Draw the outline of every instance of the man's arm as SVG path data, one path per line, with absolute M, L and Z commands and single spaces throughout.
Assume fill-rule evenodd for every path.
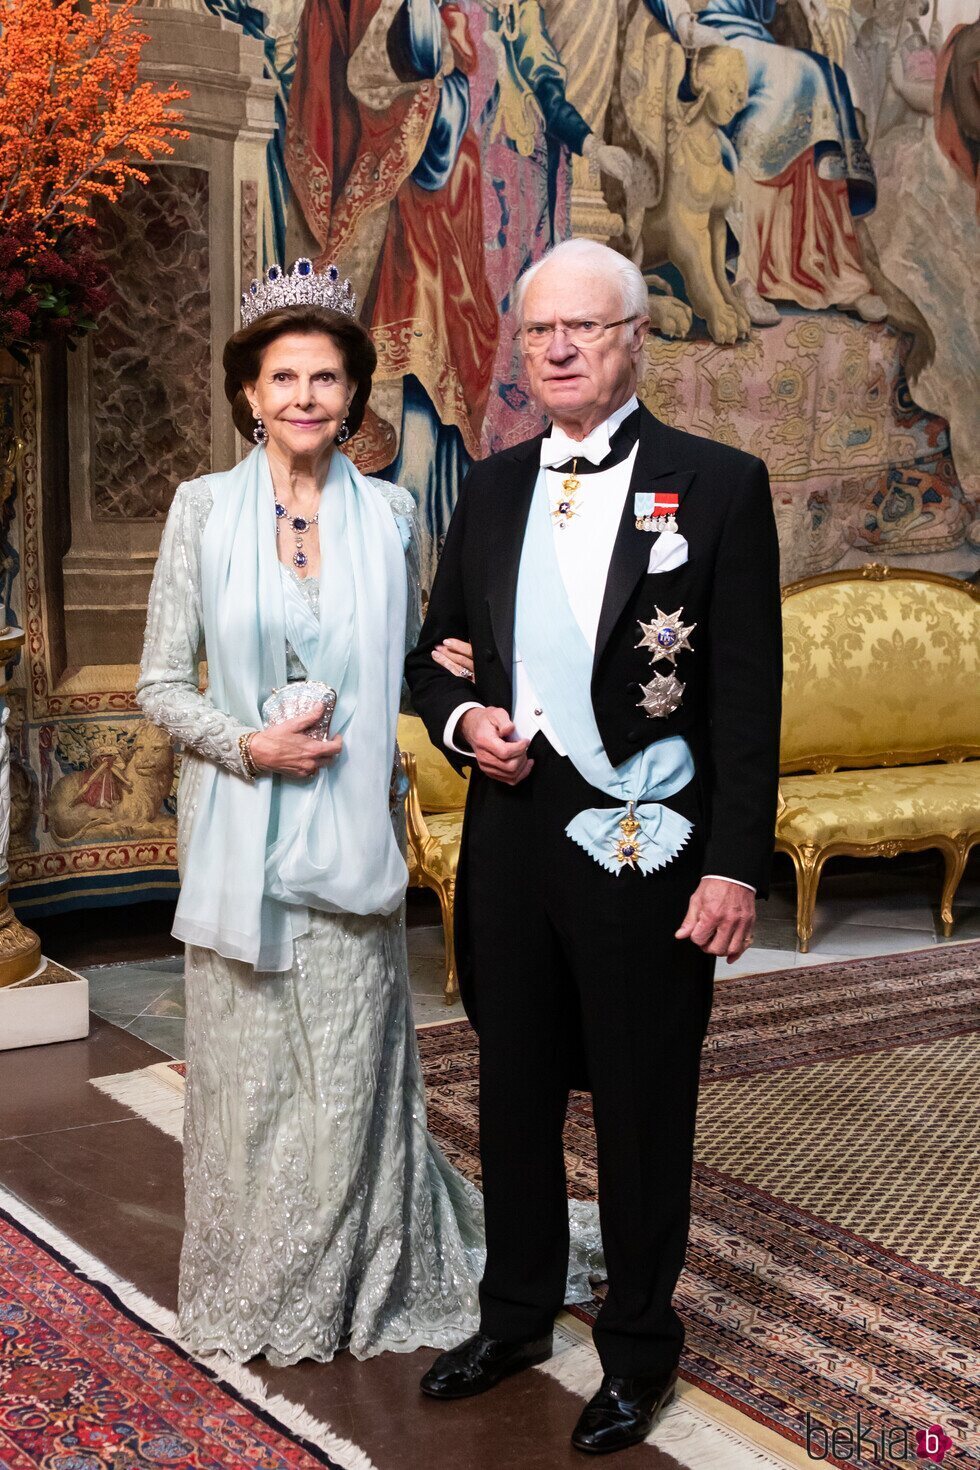
M 445 753 L 455 768 L 460 771 L 471 757 L 445 747 L 444 736 L 449 718 L 458 707 L 473 704 L 475 687 L 471 681 L 454 675 L 432 658 L 432 651 L 449 637 L 470 641 L 462 572 L 462 549 L 465 532 L 468 498 L 474 472 L 472 468 L 464 480 L 449 526 L 430 596 L 418 643 L 406 660 L 406 675 L 414 708 L 423 720 L 432 743 Z
M 703 872 L 742 881 L 766 896 L 773 848 L 778 785 L 782 666 L 782 636 L 778 543 L 766 468 L 757 460 L 731 499 L 718 553 L 709 618 L 709 730 L 711 827 Z
M 629 156 L 622 148 L 604 144 L 566 96 L 567 74 L 548 31 L 540 7 L 527 5 L 520 9 L 520 30 L 512 43 L 515 60 L 541 111 L 547 135 L 568 147 L 571 152 L 584 156 L 598 169 L 609 173 L 626 185 L 630 182 L 632 170 Z

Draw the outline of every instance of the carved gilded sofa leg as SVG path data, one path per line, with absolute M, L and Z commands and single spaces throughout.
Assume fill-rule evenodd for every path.
M 444 936 L 445 960 L 445 971 L 446 975 L 444 993 L 445 1004 L 451 1006 L 456 1002 L 459 993 L 455 959 L 453 919 L 455 882 L 449 880 L 437 888 L 441 912 Z
M 822 870 L 827 854 L 814 847 L 809 846 L 799 849 L 789 848 L 796 872 L 797 888 L 797 933 L 801 953 L 808 953 L 813 931 L 813 919 L 817 890 Z
M 945 867 L 945 872 L 941 898 L 941 917 L 944 936 L 948 938 L 952 936 L 954 924 L 952 906 L 956 891 L 963 876 L 972 845 L 964 834 L 957 834 L 941 844 Z
M 409 785 L 405 803 L 407 837 L 410 851 L 410 886 L 427 887 L 436 893 L 439 900 L 444 937 L 445 957 L 445 975 L 444 996 L 446 1005 L 452 1005 L 459 997 L 453 931 L 453 916 L 455 879 L 442 877 L 433 869 L 428 860 L 431 850 L 438 852 L 438 844 L 434 843 L 425 821 L 420 798 L 417 760 L 411 751 L 402 751 L 402 763 Z

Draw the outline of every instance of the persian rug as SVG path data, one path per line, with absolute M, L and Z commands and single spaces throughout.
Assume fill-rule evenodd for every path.
M 892 955 L 720 980 L 703 1060 L 691 1238 L 676 1301 L 688 1331 L 682 1373 L 692 1406 L 715 1405 L 715 1425 L 731 1425 L 736 1440 L 750 1422 L 761 1460 L 849 1465 L 930 1461 L 966 1469 L 980 1465 L 980 1213 L 975 1204 L 980 1133 L 980 942 Z M 419 1028 L 431 1130 L 454 1165 L 479 1184 L 477 1041 L 465 1020 Z M 183 1064 L 176 1062 L 97 1081 L 104 1090 L 179 1138 Z M 570 1192 L 578 1198 L 596 1197 L 596 1162 L 590 1098 L 573 1094 L 564 1138 Z M 598 1382 L 595 1362 L 566 1352 L 544 1367 L 569 1388 L 587 1395 Z M 689 1456 L 678 1443 L 662 1446 L 699 1470 L 715 1461 L 692 1446 Z M 601 1291 L 590 1306 L 573 1309 L 584 1335 L 601 1304 Z
M 227 1378 L 192 1360 L 173 1341 L 174 1318 L 70 1242 L 58 1238 L 72 1258 L 51 1245 L 52 1228 L 21 1203 L 0 1189 L 0 1466 L 7 1470 L 134 1470 L 140 1466 L 170 1466 L 177 1470 L 375 1470 L 367 1456 L 281 1397 L 268 1394 L 254 1373 L 229 1363 Z

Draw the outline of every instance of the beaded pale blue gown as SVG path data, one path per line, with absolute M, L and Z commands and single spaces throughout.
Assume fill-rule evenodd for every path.
M 180 1266 L 179 1329 L 183 1342 L 197 1355 L 220 1350 L 239 1362 L 260 1354 L 278 1366 L 309 1358 L 326 1362 L 343 1346 L 362 1359 L 383 1351 L 453 1346 L 478 1328 L 478 1284 L 484 1261 L 482 1200 L 477 1190 L 449 1165 L 427 1131 L 424 1088 L 415 1037 L 402 908 L 389 918 L 310 912 L 310 930 L 295 942 L 293 967 L 283 974 L 258 975 L 247 965 L 189 945 L 186 952 L 185 1234 Z M 244 779 L 237 742 L 245 727 L 213 706 L 197 685 L 202 628 L 199 559 L 201 536 L 212 504 L 209 485 L 201 480 L 179 486 L 167 521 L 152 589 L 137 700 L 148 718 L 167 729 L 184 751 L 178 798 L 178 852 L 182 861 L 193 820 L 201 761 L 214 761 Z M 602 1269 L 596 1207 L 573 1204 L 568 1300 L 590 1297 L 589 1272 Z M 387 482 L 375 481 L 403 528 L 409 581 L 408 646 L 415 644 L 420 624 L 418 529 L 411 495 Z M 299 583 L 317 609 L 321 585 L 309 577 Z M 303 678 L 305 669 L 287 648 L 289 678 Z

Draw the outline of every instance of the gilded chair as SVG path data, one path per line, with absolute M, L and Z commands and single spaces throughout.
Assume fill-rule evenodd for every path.
M 445 1000 L 449 1006 L 458 998 L 453 931 L 453 906 L 462 827 L 463 811 L 468 785 L 468 777 L 458 775 L 443 754 L 431 743 L 421 720 L 417 716 L 401 715 L 398 725 L 398 742 L 404 770 L 409 784 L 406 799 L 409 881 L 412 887 L 427 887 L 435 891 L 439 898 L 445 943 Z
M 784 675 L 780 789 L 775 847 L 792 857 L 797 878 L 797 931 L 802 952 L 809 948 L 818 883 L 827 858 L 840 854 L 869 857 L 938 848 L 946 863 L 940 908 L 945 935 L 953 933 L 952 903 L 971 849 L 980 836 L 980 589 L 941 574 L 869 564 L 854 570 L 826 573 L 783 588 Z

